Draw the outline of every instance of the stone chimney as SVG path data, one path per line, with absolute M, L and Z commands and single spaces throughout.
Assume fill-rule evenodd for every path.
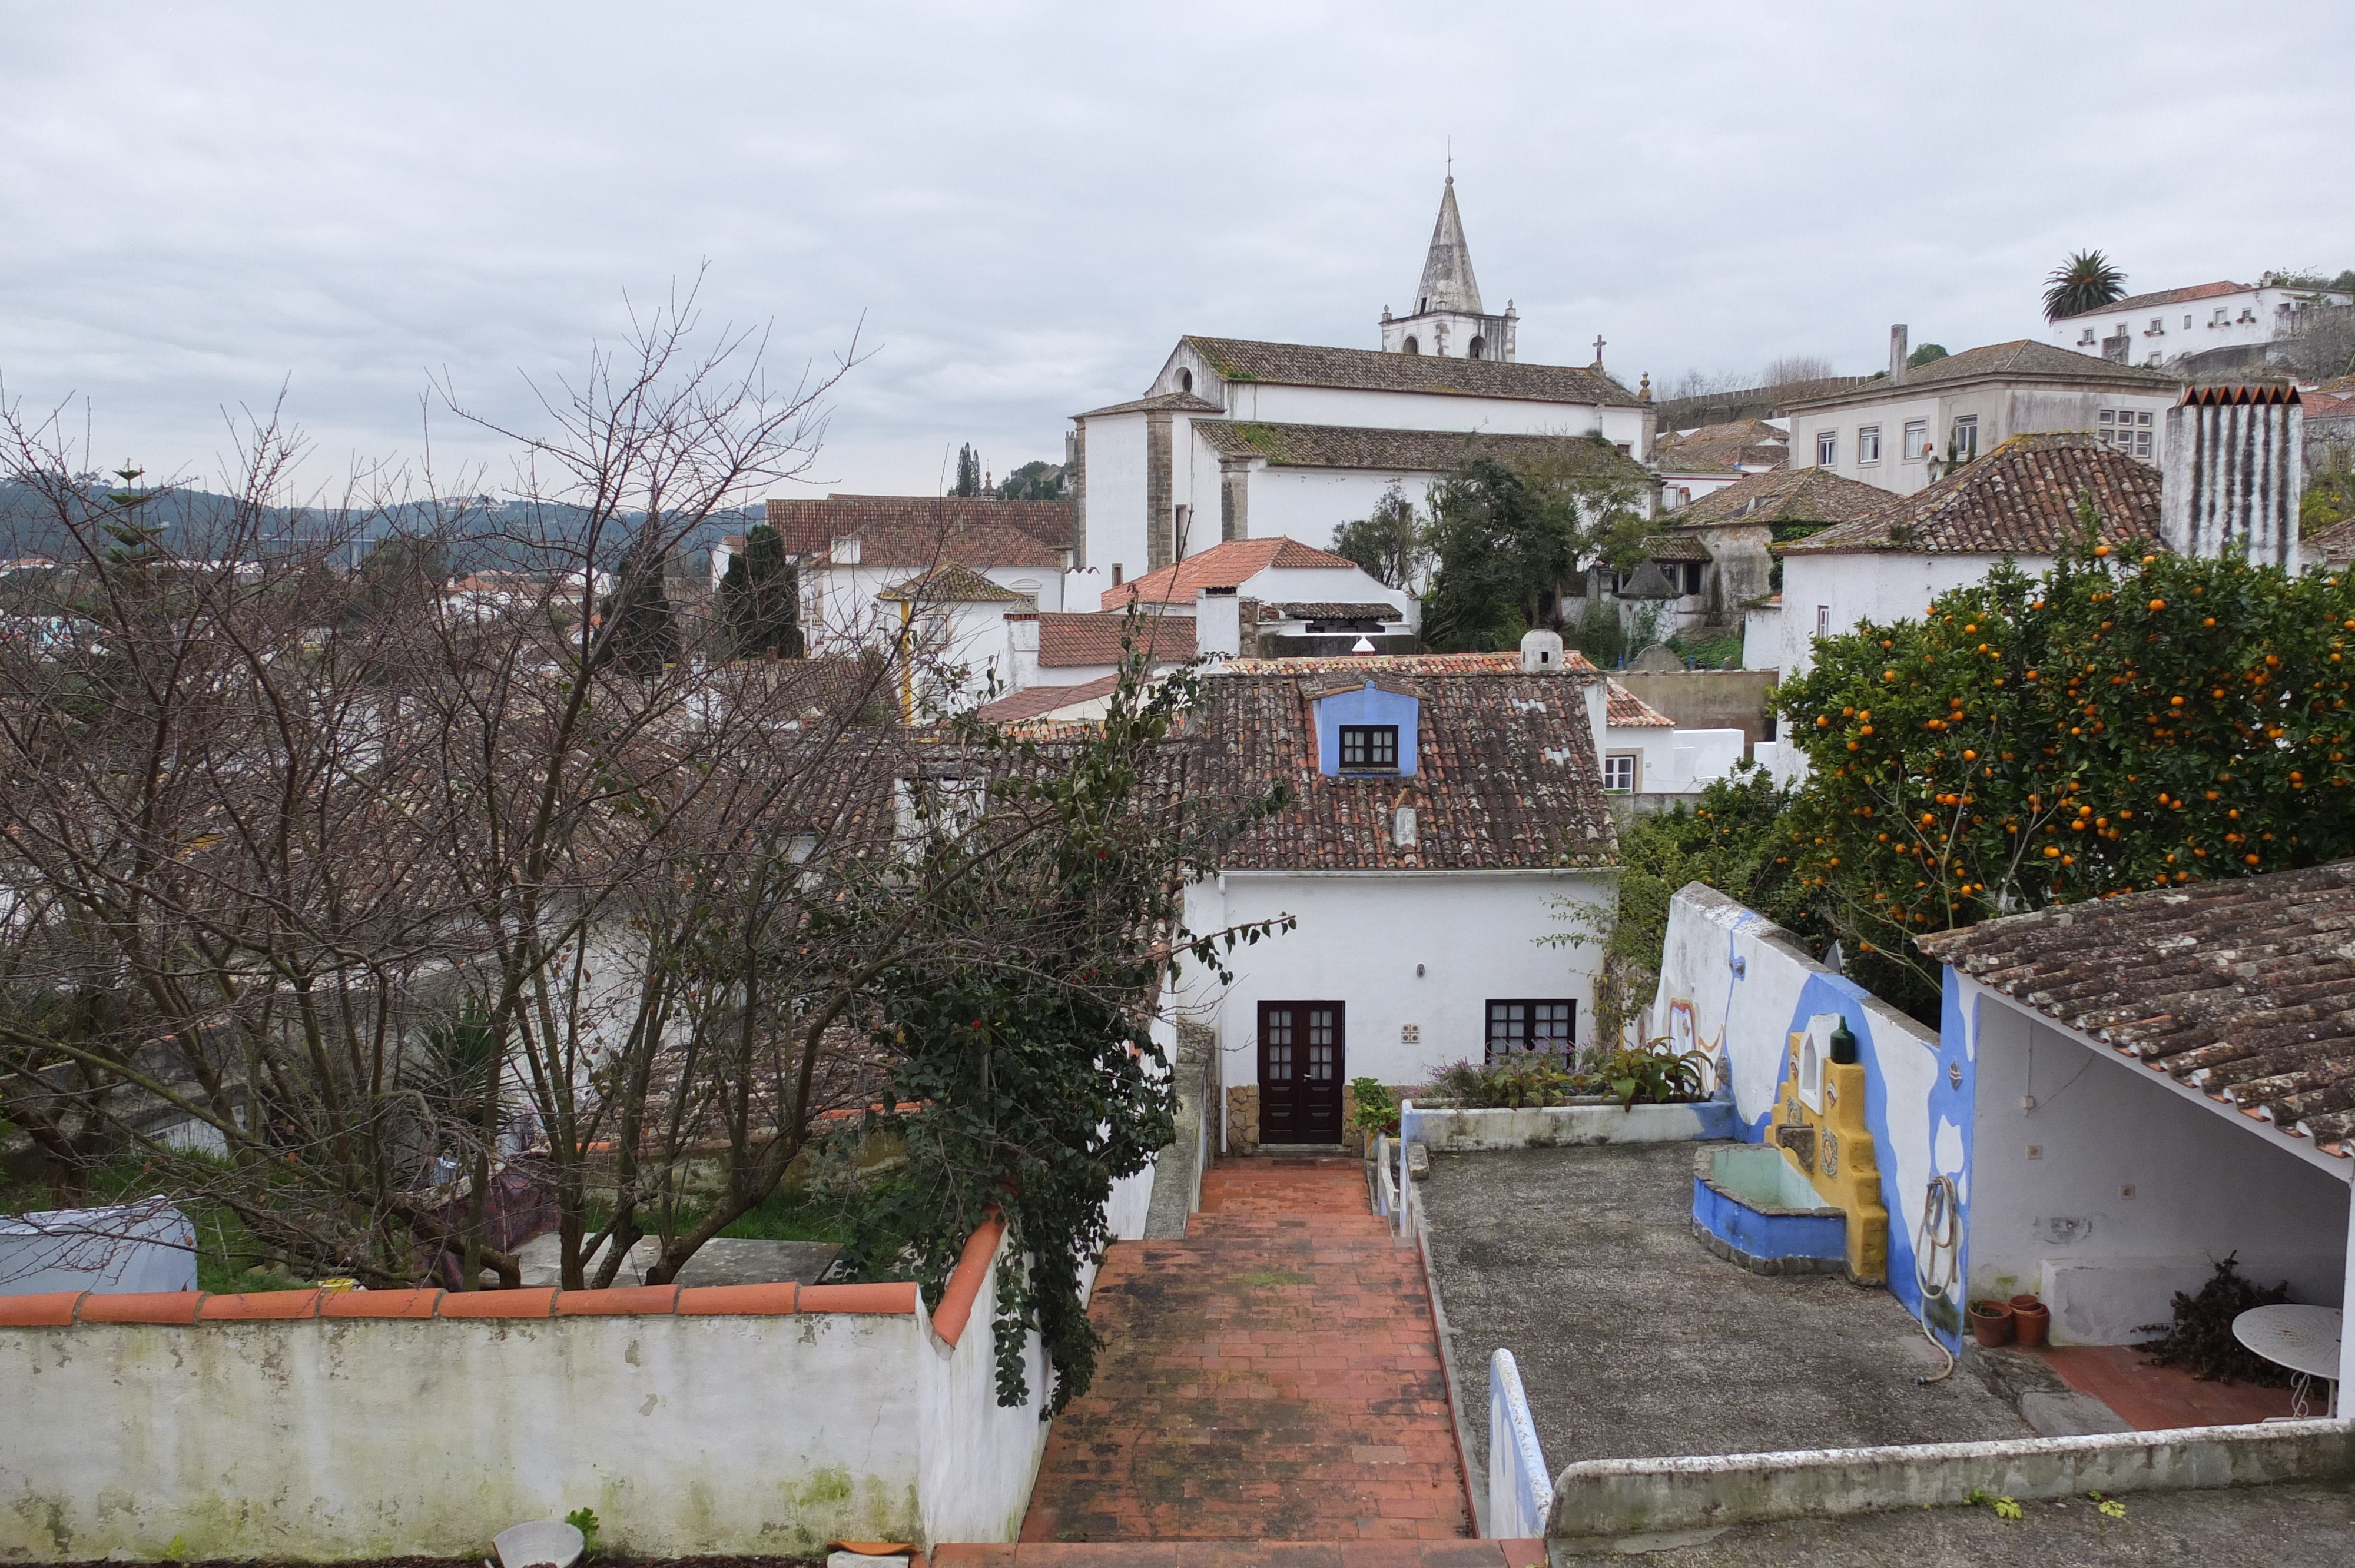
M 1241 657 L 1261 657 L 1260 627 L 1261 602 L 1254 598 L 1239 596 L 1236 601 L 1237 609 L 1238 635 Z M 1198 650 L 1200 632 L 1198 626 Z
M 2286 385 L 2188 387 L 2179 403 L 2166 413 L 2161 491 L 2161 535 L 2169 549 L 2182 556 L 2214 557 L 2235 546 L 2244 549 L 2251 565 L 2279 566 L 2295 574 L 2300 567 L 2298 531 L 2303 483 L 2303 413 L 2298 391 Z
M 1891 328 L 1889 373 L 1888 379 L 1892 386 L 1905 383 L 1908 368 L 1907 361 L 1909 355 L 1909 330 L 1907 324 L 1895 324 Z
M 1194 620 L 1197 653 L 1218 659 L 1233 658 L 1241 655 L 1242 633 L 1240 619 L 1241 603 L 1234 586 L 1204 588 L 1198 592 Z

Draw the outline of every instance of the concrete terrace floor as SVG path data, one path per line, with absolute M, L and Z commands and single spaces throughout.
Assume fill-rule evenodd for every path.
M 1580 1460 L 2032 1437 L 2029 1425 L 1966 1368 L 1938 1384 L 1915 1383 L 1945 1363 L 1887 1291 L 1858 1288 L 1835 1277 L 1774 1278 L 1753 1276 L 1710 1254 L 1690 1234 L 1692 1142 L 1434 1155 L 1423 1191 L 1436 1282 L 1450 1327 L 1476 1471 L 1487 1455 L 1487 1361 L 1498 1346 L 1514 1352 L 1549 1468 Z

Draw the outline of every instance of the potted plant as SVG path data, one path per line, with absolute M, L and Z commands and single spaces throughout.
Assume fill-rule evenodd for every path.
M 1971 1303 L 1967 1314 L 1975 1339 L 1983 1347 L 1994 1348 L 2011 1342 L 2014 1330 L 2014 1315 L 2009 1302 L 1992 1299 L 1984 1299 Z
M 2049 1308 L 2033 1293 L 2012 1296 L 2007 1304 L 2010 1308 L 2017 1342 L 2023 1348 L 2040 1348 L 2045 1343 L 2050 1321 Z

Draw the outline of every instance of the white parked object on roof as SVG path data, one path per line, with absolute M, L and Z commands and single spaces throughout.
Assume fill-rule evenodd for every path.
M 157 1200 L 138 1203 L 0 1217 L 0 1297 L 85 1289 L 113 1292 L 183 1292 L 197 1288 L 195 1234 L 188 1218 L 166 1202 Z

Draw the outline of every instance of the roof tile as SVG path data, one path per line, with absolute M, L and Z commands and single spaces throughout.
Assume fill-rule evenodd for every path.
M 1281 535 L 1225 542 L 1101 593 L 1100 605 L 1105 610 L 1115 609 L 1139 599 L 1148 603 L 1194 604 L 1200 590 L 1209 588 L 1238 588 L 1270 567 L 1318 567 L 1359 573 L 1357 562 Z
M 1265 458 L 1272 465 L 1444 473 L 1483 455 L 1508 461 L 1548 458 L 1593 476 L 1636 480 L 1647 478 L 1645 468 L 1610 443 L 1589 437 L 1407 429 L 1205 419 L 1194 424 L 1195 434 L 1221 456 Z
M 2055 555 L 2075 524 L 2080 499 L 2090 499 L 2101 516 L 2103 538 L 2115 544 L 2158 537 L 2160 478 L 2157 470 L 2083 432 L 2050 432 L 2019 436 L 1906 498 L 1881 514 L 1835 526 L 1785 546 L 1786 554 L 1883 551 L 1934 554 Z
M 1206 676 L 1184 731 L 1190 743 L 1188 787 L 1236 800 L 1258 797 L 1280 782 L 1289 792 L 1285 808 L 1241 828 L 1219 853 L 1225 870 L 1527 869 L 1605 865 L 1615 860 L 1615 840 L 1585 715 L 1584 682 L 1571 674 L 1523 674 L 1516 654 L 1509 668 L 1467 673 L 1444 662 L 1460 656 L 1237 661 Z M 1412 689 L 1422 707 L 1415 776 L 1327 777 L 1319 772 L 1312 703 L 1316 696 L 1366 683 Z M 1393 840 L 1393 811 L 1402 802 L 1417 807 L 1417 842 L 1403 850 Z
M 1635 406 L 1638 397 L 1607 376 L 1591 368 L 1196 336 L 1182 340 L 1228 381 L 1370 390 L 1401 391 L 1566 403 Z
M 1920 938 L 1922 949 L 1990 988 L 2149 1065 L 2344 1157 L 2355 1142 L 2355 860 L 2307 869 L 2224 879 L 2051 908 Z

